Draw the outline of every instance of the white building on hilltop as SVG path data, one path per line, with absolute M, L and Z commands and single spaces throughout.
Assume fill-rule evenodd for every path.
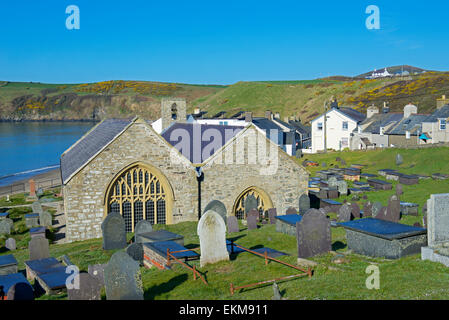
M 387 77 L 392 77 L 393 75 L 388 72 L 387 68 L 385 68 L 384 71 L 377 71 L 375 68 L 371 76 L 369 76 L 366 78 L 373 79 Z

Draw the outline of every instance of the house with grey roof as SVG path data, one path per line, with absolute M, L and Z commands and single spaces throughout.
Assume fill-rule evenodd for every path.
M 444 105 L 437 105 L 437 109 L 423 121 L 422 126 L 422 132 L 420 136 L 420 144 L 438 143 L 442 143 L 449 142 L 449 129 L 448 125 L 449 117 L 449 104 Z M 445 95 L 442 99 L 446 100 Z

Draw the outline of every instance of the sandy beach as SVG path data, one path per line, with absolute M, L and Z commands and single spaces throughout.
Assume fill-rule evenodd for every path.
M 28 181 L 31 179 L 34 179 L 37 190 L 40 187 L 44 188 L 44 189 L 52 186 L 56 186 L 61 184 L 61 180 L 60 169 L 51 170 L 47 172 L 41 173 L 25 179 L 13 182 L 9 185 L 0 187 L 0 196 L 4 196 L 8 194 L 12 194 L 25 192 L 29 192 L 29 185 Z

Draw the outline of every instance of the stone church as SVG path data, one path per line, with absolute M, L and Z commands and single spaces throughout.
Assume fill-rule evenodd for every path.
M 66 222 L 66 240 L 70 242 L 102 237 L 101 224 L 108 213 L 119 212 L 124 218 L 127 232 L 133 232 L 135 224 L 144 218 L 154 224 L 172 224 L 185 221 L 198 221 L 202 211 L 211 200 L 219 200 L 225 204 L 228 215 L 235 215 L 240 219 L 244 218 L 244 199 L 250 194 L 256 197 L 260 214 L 264 216 L 269 208 L 277 208 L 278 214 L 283 215 L 289 206 L 298 209 L 298 197 L 307 192 L 308 174 L 305 169 L 276 145 L 250 122 L 246 126 L 206 125 L 186 122 L 186 102 L 181 99 L 165 99 L 161 102 L 163 131 L 159 135 L 153 128 L 150 122 L 138 117 L 126 119 L 108 119 L 99 123 L 62 154 L 60 160 Z M 256 140 L 269 155 L 268 160 L 263 163 L 253 159 L 259 152 L 254 144 Z M 271 170 L 262 170 L 271 166 Z

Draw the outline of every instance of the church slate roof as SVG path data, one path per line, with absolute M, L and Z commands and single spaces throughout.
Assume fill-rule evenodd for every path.
M 134 121 L 131 117 L 127 119 L 108 119 L 101 122 L 94 127 L 72 146 L 61 155 L 60 161 L 61 175 L 63 184 L 65 184 L 75 172 L 83 166 L 105 146 L 110 142 L 128 126 Z
M 195 164 L 199 164 L 205 161 L 246 127 L 240 126 L 212 125 L 193 123 L 174 123 L 161 133 L 162 137 L 170 144 L 175 147 L 191 162 Z M 187 142 L 189 146 L 189 150 L 182 150 L 182 147 Z M 215 142 L 215 134 L 220 137 L 220 140 Z M 214 139 L 210 138 L 209 134 L 213 135 Z

